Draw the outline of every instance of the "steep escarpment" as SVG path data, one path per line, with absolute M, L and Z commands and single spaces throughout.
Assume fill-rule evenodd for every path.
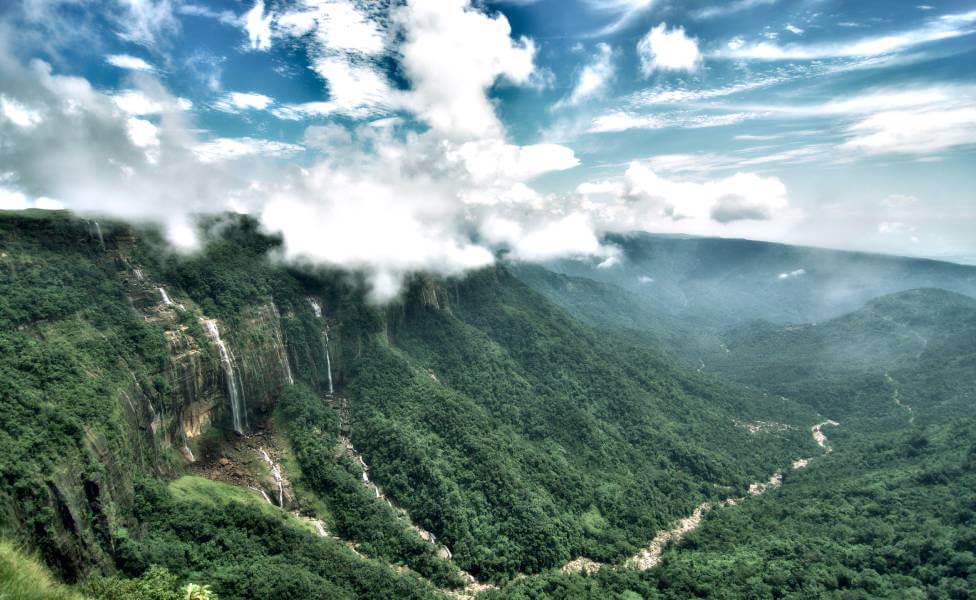
M 65 216 L 20 214 L 2 219 L 4 349 L 0 372 L 11 391 L 3 398 L 6 421 L 0 428 L 4 528 L 44 552 L 44 558 L 68 579 L 117 570 L 138 577 L 156 560 L 181 577 L 205 575 L 224 597 L 245 596 L 238 571 L 259 580 L 262 569 L 291 553 L 264 539 L 261 558 L 249 557 L 241 544 L 239 560 L 203 562 L 213 543 L 209 533 L 194 530 L 184 515 L 206 514 L 207 527 L 235 539 L 258 535 L 271 521 L 229 508 L 232 523 L 167 490 L 165 483 L 191 471 L 232 484 L 264 505 L 322 523 L 329 541 L 301 542 L 309 553 L 342 551 L 342 560 L 375 560 L 444 588 L 461 587 L 459 568 L 485 582 L 558 568 L 576 556 L 617 563 L 701 503 L 743 495 L 750 485 L 815 450 L 808 432 L 817 415 L 785 400 L 770 400 L 684 369 L 657 350 L 580 323 L 497 266 L 455 280 L 416 275 L 400 300 L 382 308 L 368 303 L 364 284 L 352 275 L 313 268 L 295 269 L 274 260 L 281 241 L 261 233 L 249 218 L 219 218 L 204 224 L 203 250 L 188 256 L 167 252 L 153 232 L 105 222 L 97 228 Z M 751 431 L 742 422 L 774 422 L 782 426 Z M 289 486 L 277 497 L 275 470 Z M 291 564 L 295 581 L 311 573 Z
M 19 215 L 2 220 L 2 298 L 0 320 L 4 324 L 1 367 L 4 425 L 0 434 L 4 528 L 32 543 L 63 576 L 72 579 L 91 571 L 113 571 L 116 531 L 131 526 L 132 482 L 139 474 L 165 475 L 178 473 L 193 457 L 193 449 L 206 435 L 230 433 L 236 423 L 256 422 L 273 409 L 282 388 L 293 380 L 283 327 L 297 317 L 280 313 L 271 294 L 250 296 L 247 303 L 213 318 L 183 290 L 164 280 L 158 260 L 147 260 L 147 246 L 127 227 L 102 223 L 96 231 L 90 224 L 62 217 Z M 302 365 L 319 362 L 324 351 L 317 332 L 305 343 L 299 328 L 291 327 L 292 348 L 313 348 L 302 356 Z

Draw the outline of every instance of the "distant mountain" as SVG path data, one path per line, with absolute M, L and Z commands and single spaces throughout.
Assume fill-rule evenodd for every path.
M 873 429 L 942 422 L 976 413 L 976 299 L 939 289 L 921 289 L 899 292 L 873 300 L 855 312 L 818 324 L 780 325 L 762 321 L 744 324 L 723 334 L 724 350 L 705 358 L 709 370 L 752 385 L 806 402 L 829 417 L 870 421 Z
M 549 270 L 612 284 L 636 294 L 650 305 L 682 318 L 689 317 L 723 326 L 761 318 L 773 322 L 817 322 L 855 310 L 868 301 L 882 295 L 914 288 L 938 288 L 976 296 L 976 267 L 930 260 L 813 248 L 745 240 L 635 234 L 608 236 L 607 240 L 622 250 L 620 259 L 601 262 L 590 260 L 561 260 L 545 264 Z

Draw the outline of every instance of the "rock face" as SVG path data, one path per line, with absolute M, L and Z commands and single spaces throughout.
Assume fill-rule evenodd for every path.
M 112 573 L 120 530 L 139 536 L 138 524 L 132 516 L 135 478 L 140 473 L 174 475 L 200 455 L 200 442 L 210 431 L 235 436 L 229 371 L 213 335 L 208 335 L 204 321 L 211 318 L 177 286 L 155 279 L 151 271 L 128 257 L 123 236 L 105 237 L 104 251 L 117 266 L 116 276 L 126 296 L 120 301 L 160 334 L 159 347 L 164 357 L 151 369 L 119 352 L 117 373 L 91 373 L 92 377 L 120 382 L 110 388 L 118 407 L 117 418 L 84 430 L 83 443 L 76 454 L 64 457 L 54 473 L 43 473 L 43 483 L 0 498 L 0 521 L 35 546 L 62 577 L 71 582 L 91 572 Z M 245 435 L 273 410 L 284 388 L 300 378 L 326 392 L 330 373 L 322 341 L 327 319 L 315 319 L 310 305 L 276 307 L 270 297 L 260 298 L 218 321 L 221 342 L 232 359 L 241 410 L 239 433 Z M 338 348 L 342 330 L 332 331 L 333 344 Z

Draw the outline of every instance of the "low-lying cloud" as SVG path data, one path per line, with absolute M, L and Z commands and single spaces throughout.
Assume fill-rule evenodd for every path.
M 135 58 L 119 56 L 110 61 L 127 72 L 122 89 L 101 91 L 84 78 L 61 73 L 44 61 L 19 62 L 8 49 L 15 43 L 9 31 L 0 27 L 0 187 L 0 207 L 57 206 L 62 202 L 72 210 L 161 223 L 175 246 L 194 248 L 194 219 L 201 214 L 229 210 L 253 214 L 267 231 L 282 233 L 286 260 L 329 264 L 367 272 L 377 301 L 395 296 L 405 275 L 420 270 L 452 275 L 491 263 L 500 250 L 519 260 L 542 260 L 579 255 L 601 256 L 608 268 L 615 264 L 616 250 L 602 243 L 603 233 L 653 228 L 663 223 L 729 224 L 770 219 L 787 206 L 787 190 L 779 179 L 743 173 L 716 180 L 694 181 L 661 177 L 645 163 L 635 161 L 622 176 L 585 184 L 569 194 L 545 194 L 532 187 L 536 177 L 578 167 L 580 160 L 571 148 L 557 144 L 515 144 L 510 141 L 488 93 L 497 82 L 531 87 L 536 76 L 534 42 L 526 38 L 514 39 L 505 16 L 485 14 L 465 0 L 410 1 L 377 18 L 366 18 L 352 2 L 308 4 L 307 10 L 273 15 L 261 1 L 240 21 L 252 51 L 266 50 L 279 40 L 306 40 L 311 68 L 329 84 L 330 96 L 322 101 L 288 105 L 264 95 L 244 91 L 222 93 L 211 107 L 225 112 L 266 111 L 292 120 L 334 114 L 360 120 L 357 125 L 311 124 L 298 144 L 252 136 L 225 138 L 197 129 L 192 103 L 172 93 Z M 408 85 L 394 85 L 377 63 L 395 59 Z M 132 31 L 133 39 L 147 40 L 151 31 Z

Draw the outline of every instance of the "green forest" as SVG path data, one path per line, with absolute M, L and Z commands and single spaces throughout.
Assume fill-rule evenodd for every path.
M 742 598 L 968 598 L 976 589 L 976 423 L 974 419 L 976 300 L 957 293 L 927 288 L 884 296 L 818 324 L 678 318 L 663 305 L 609 283 L 506 262 L 454 278 L 414 275 L 397 302 L 375 305 L 359 275 L 280 261 L 281 241 L 242 216 L 213 217 L 201 222 L 205 248 L 191 255 L 172 253 L 154 228 L 102 222 L 96 236 L 92 223 L 64 213 L 0 212 L 0 598 L 158 599 L 183 598 L 391 598 L 469 597 L 500 598 Z M 713 506 L 695 530 L 665 546 L 660 562 L 647 571 L 628 568 L 626 560 L 705 501 Z M 749 486 L 782 472 L 782 485 L 752 496 Z M 838 420 L 821 448 L 810 428 L 829 419 Z M 581 574 L 559 570 L 580 557 L 599 566 Z M 234 433 L 232 393 L 243 408 L 244 432 Z

